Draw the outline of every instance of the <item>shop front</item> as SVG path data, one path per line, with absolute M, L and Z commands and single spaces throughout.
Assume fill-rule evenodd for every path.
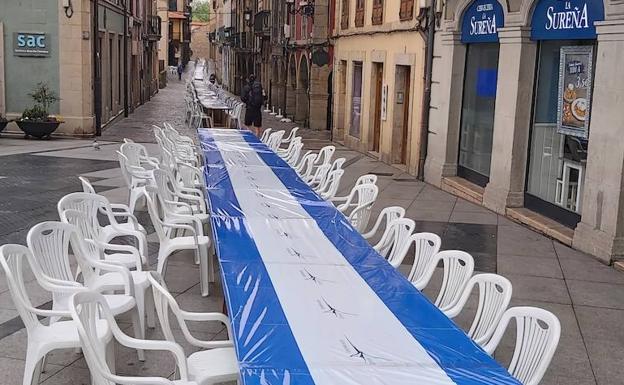
M 624 78 L 618 76 L 624 51 L 624 2 L 608 0 L 514 0 L 503 2 L 480 0 L 449 2 L 436 39 L 431 111 L 425 177 L 426 181 L 535 228 L 570 245 L 610 262 L 624 257 L 624 152 L 620 135 L 624 124 Z
M 530 132 L 525 200 L 525 207 L 545 215 L 573 229 L 581 218 L 589 139 L 595 57 L 597 39 L 594 23 L 604 19 L 604 10 L 602 2 L 581 0 L 572 1 L 542 0 L 535 6 L 531 23 L 531 39 L 537 43 L 537 58 L 532 122 Z

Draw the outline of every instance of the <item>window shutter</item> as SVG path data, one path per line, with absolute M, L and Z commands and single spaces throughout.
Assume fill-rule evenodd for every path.
M 414 0 L 401 0 L 400 9 L 400 20 L 403 21 L 409 20 L 413 19 L 414 9 Z
M 349 27 L 349 15 L 350 1 L 348 0 L 342 0 L 342 4 L 341 25 L 341 29 L 348 29 Z
M 373 4 L 372 23 L 374 25 L 379 25 L 383 23 L 383 0 L 373 0 Z
M 364 26 L 365 6 L 365 0 L 356 0 L 356 6 L 355 23 L 355 27 L 362 27 Z

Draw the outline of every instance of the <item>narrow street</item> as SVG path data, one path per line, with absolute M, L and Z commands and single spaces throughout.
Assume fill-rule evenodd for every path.
M 375 206 L 373 218 L 385 207 L 398 205 L 407 209 L 406 217 L 416 220 L 418 232 L 434 232 L 442 237 L 442 249 L 459 249 L 473 254 L 478 272 L 500 273 L 510 279 L 514 288 L 512 305 L 533 305 L 552 311 L 562 322 L 562 337 L 554 359 L 542 383 L 546 385 L 573 384 L 621 384 L 624 372 L 619 351 L 624 344 L 624 335 L 617 326 L 624 317 L 624 275 L 596 261 L 593 257 L 580 253 L 494 213 L 417 180 L 412 176 L 358 152 L 337 145 L 337 157 L 346 157 L 345 172 L 339 195 L 347 194 L 358 176 L 369 172 L 379 176 L 380 195 Z M 56 203 L 65 194 L 81 190 L 77 175 L 88 177 L 100 193 L 115 202 L 126 202 L 127 191 L 119 170 L 115 153 L 124 137 L 146 144 L 148 151 L 156 152 L 151 125 L 168 122 L 184 130 L 184 82 L 173 81 L 127 119 L 120 119 L 106 128 L 98 140 L 102 150 L 95 150 L 89 140 L 26 141 L 9 137 L 0 137 L 0 194 L 6 198 L 1 205 L 0 243 L 25 243 L 28 228 L 44 220 L 57 220 Z M 20 384 L 23 372 L 26 335 L 4 280 L 0 280 L 0 370 L 4 373 L 2 384 Z M 196 311 L 221 311 L 223 299 L 219 281 L 211 287 L 211 297 L 200 297 L 196 268 L 191 253 L 181 253 L 171 259 L 168 272 L 170 289 L 184 309 Z M 51 353 L 42 384 L 87 384 L 90 378 L 84 359 L 73 350 Z M 117 370 L 121 374 L 161 375 L 169 378 L 173 373 L 171 358 L 163 354 L 149 352 L 146 363 L 138 362 L 133 351 L 121 348 L 117 355 Z M 32 274 L 27 274 L 27 285 L 34 306 L 50 307 L 50 298 L 37 284 Z M 328 136 L 321 132 L 303 131 L 304 142 L 309 149 L 318 149 L 329 143 Z M 193 332 L 206 340 L 222 337 L 223 328 L 201 327 Z M 496 357 L 502 360 L 510 356 L 514 338 L 507 336 Z M 153 230 L 148 226 L 151 263 L 155 263 L 158 244 Z M 265 113 L 265 127 L 287 129 L 294 126 L 281 123 Z M 440 272 L 425 292 L 432 295 L 440 284 Z M 401 270 L 408 271 L 414 258 L 408 255 Z M 458 322 L 465 327 L 472 314 L 463 314 Z M 149 338 L 162 338 L 158 329 L 149 331 Z M 150 218 L 144 213 L 138 217 L 145 224 Z M 474 298 L 468 308 L 476 309 Z M 131 328 L 126 319 L 122 327 Z

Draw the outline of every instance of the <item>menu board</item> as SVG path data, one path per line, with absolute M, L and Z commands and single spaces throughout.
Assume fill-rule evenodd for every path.
M 593 46 L 563 46 L 560 51 L 559 91 L 558 104 L 557 132 L 561 134 L 570 135 L 587 139 L 589 132 L 590 108 L 591 101 L 592 79 Z

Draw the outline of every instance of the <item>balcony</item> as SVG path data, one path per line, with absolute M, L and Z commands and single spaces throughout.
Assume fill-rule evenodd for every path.
M 147 40 L 153 41 L 157 41 L 161 39 L 162 35 L 161 30 L 161 17 L 157 16 L 149 16 L 147 22 L 146 30 L 146 34 Z
M 257 13 L 254 19 L 254 31 L 256 36 L 265 37 L 271 37 L 271 14 L 269 10 L 264 10 Z

